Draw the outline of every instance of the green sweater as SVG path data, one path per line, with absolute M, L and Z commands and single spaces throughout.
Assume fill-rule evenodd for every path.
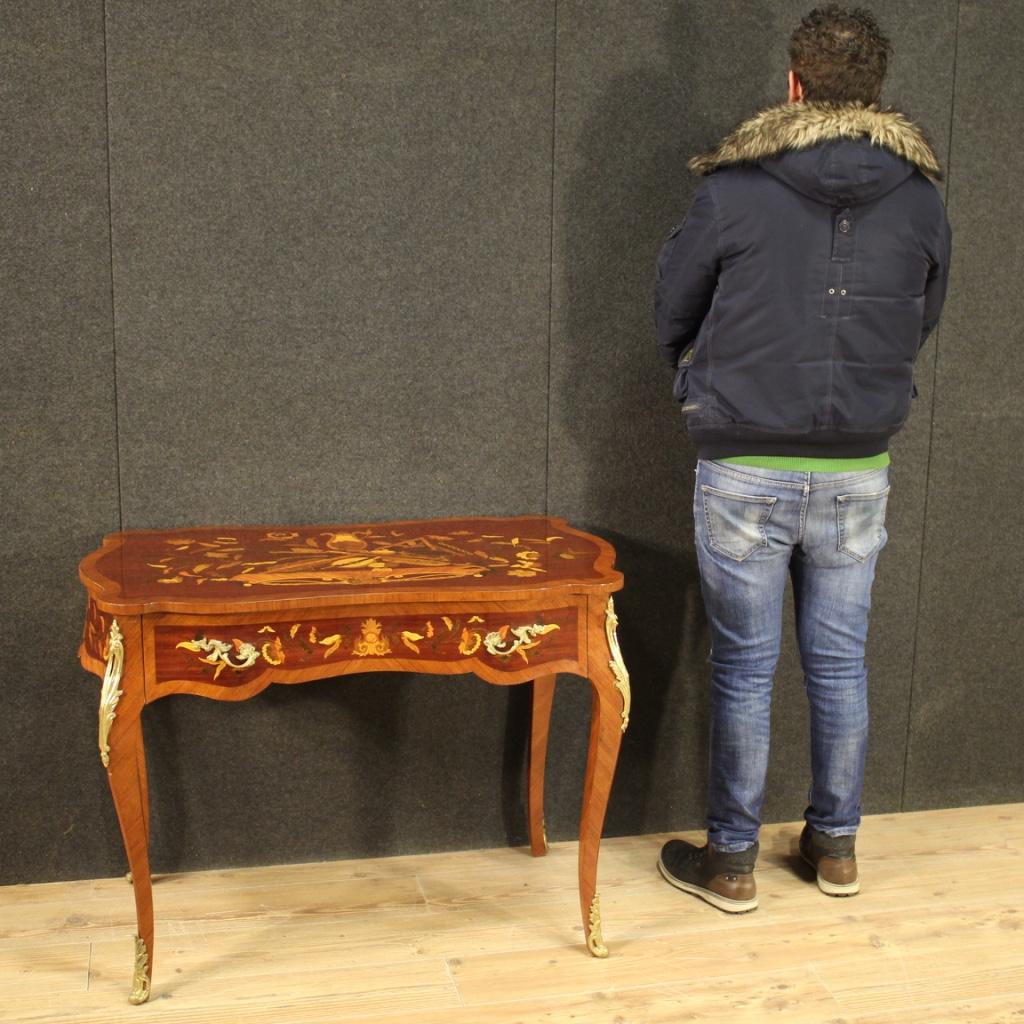
M 747 456 L 731 457 L 717 460 L 728 463 L 735 463 L 764 468 L 771 468 L 804 472 L 846 472 L 884 467 L 890 465 L 890 458 L 887 451 L 874 456 L 859 458 L 809 458 L 778 456 Z

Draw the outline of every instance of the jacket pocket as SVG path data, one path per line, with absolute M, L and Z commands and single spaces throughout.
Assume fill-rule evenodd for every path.
M 685 403 L 688 395 L 688 372 L 693 360 L 694 346 L 692 345 L 679 356 L 675 378 L 673 384 L 673 397 L 680 403 Z
M 774 496 L 748 495 L 724 491 L 702 483 L 701 489 L 708 543 L 715 550 L 737 561 L 745 560 L 757 549 L 768 545 L 765 526 L 778 499 Z
M 861 562 L 865 561 L 882 547 L 888 538 L 884 526 L 887 503 L 890 487 L 886 486 L 883 490 L 871 493 L 853 493 L 836 495 L 836 508 L 838 539 L 838 550 Z

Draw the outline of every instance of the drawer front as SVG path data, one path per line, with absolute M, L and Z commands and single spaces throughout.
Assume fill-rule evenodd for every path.
M 579 653 L 579 607 L 575 606 L 531 611 L 483 611 L 479 613 L 378 615 L 282 620 L 236 624 L 223 623 L 158 625 L 154 633 L 157 680 L 200 681 L 224 686 L 241 685 L 270 670 L 282 673 L 334 664 L 352 667 L 356 663 L 367 671 L 388 668 L 415 670 L 417 661 L 429 665 L 464 662 L 468 673 L 476 662 L 499 672 L 511 672 L 563 660 L 577 660 Z

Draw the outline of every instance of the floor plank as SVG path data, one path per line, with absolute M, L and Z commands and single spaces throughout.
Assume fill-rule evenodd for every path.
M 608 839 L 603 845 L 599 878 L 605 938 L 612 955 L 600 961 L 585 953 L 576 892 L 576 844 L 558 842 L 544 859 L 506 849 L 191 873 L 160 877 L 153 888 L 158 921 L 153 998 L 145 1008 L 127 1004 L 134 927 L 131 888 L 123 878 L 0 888 L 0 1020 L 42 1024 L 116 1024 L 155 1019 L 172 1024 L 329 1024 L 479 1024 L 666 1024 L 687 1021 L 760 1022 L 777 1018 L 793 1024 L 1024 1024 L 1024 804 L 867 817 L 857 844 L 864 891 L 854 899 L 825 898 L 794 854 L 799 824 L 766 826 L 757 876 L 761 907 L 753 914 L 729 916 L 667 886 L 653 868 L 662 835 Z

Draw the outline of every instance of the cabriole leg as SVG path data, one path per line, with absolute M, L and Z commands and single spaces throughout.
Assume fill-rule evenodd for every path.
M 142 672 L 141 626 L 138 619 L 125 622 L 123 637 L 117 622 L 113 622 L 107 648 L 107 669 L 101 694 L 99 743 L 101 760 L 105 766 L 127 856 L 136 906 L 137 932 L 135 939 L 133 980 L 129 1001 L 138 1005 L 149 999 L 153 961 L 154 922 L 151 880 L 148 857 L 148 834 L 149 812 L 141 715 L 145 699 Z
M 556 680 L 555 674 L 536 678 L 532 684 L 532 716 L 529 767 L 529 795 L 528 800 L 531 853 L 535 856 L 544 856 L 548 848 L 544 815 L 544 787 L 546 758 L 549 735 L 551 712 Z
M 591 609 L 588 634 L 588 652 L 592 693 L 592 714 L 587 768 L 580 825 L 579 862 L 579 882 L 581 909 L 588 950 L 596 957 L 606 957 L 609 951 L 604 944 L 599 896 L 597 892 L 597 869 L 601 835 L 623 734 L 628 723 L 630 700 L 629 680 L 621 657 L 615 632 L 616 620 L 610 597 L 605 607 Z

